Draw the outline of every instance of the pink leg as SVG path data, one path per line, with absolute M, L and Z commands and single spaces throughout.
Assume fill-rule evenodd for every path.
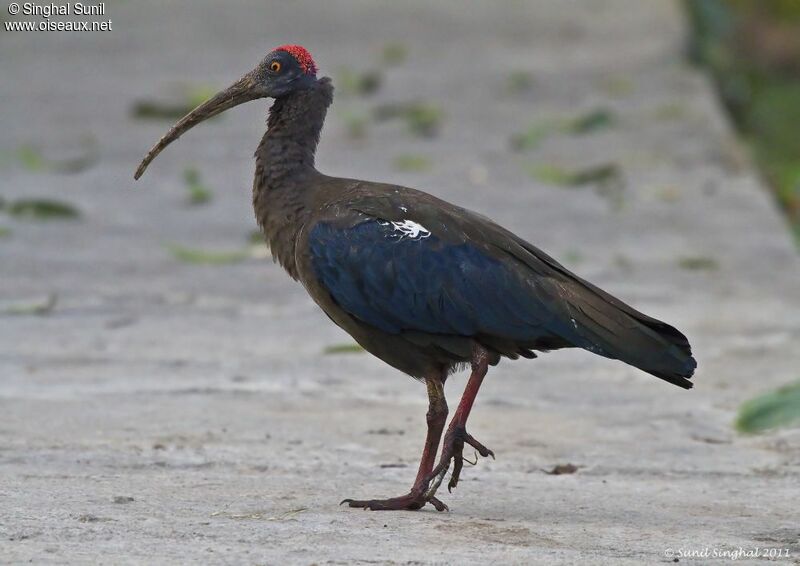
M 432 494 L 428 497 L 426 493 L 435 461 L 436 455 L 448 413 L 448 409 L 443 389 L 443 374 L 438 374 L 426 380 L 429 399 L 429 408 L 426 416 L 428 425 L 426 439 L 417 474 L 415 481 L 409 493 L 403 496 L 381 500 L 358 500 L 346 499 L 341 503 L 348 503 L 350 507 L 354 507 L 375 510 L 416 510 L 421 508 L 427 503 L 431 503 L 438 511 L 443 511 L 448 508 Z
M 449 491 L 456 487 L 463 467 L 463 449 L 465 444 L 472 446 L 481 456 L 494 458 L 494 453 L 479 442 L 466 432 L 466 423 L 483 380 L 487 373 L 489 364 L 487 350 L 476 344 L 473 349 L 472 366 L 472 372 L 458 406 L 445 435 L 440 459 L 438 465 L 434 468 L 429 477 L 430 484 L 426 492 L 427 497 L 434 497 L 436 492 L 449 468 L 451 459 L 453 463 L 453 471 L 448 486 Z

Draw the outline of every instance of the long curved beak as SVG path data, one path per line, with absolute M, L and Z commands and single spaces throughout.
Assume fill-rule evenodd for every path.
M 196 125 L 229 109 L 246 102 L 268 96 L 265 89 L 261 88 L 253 77 L 253 73 L 249 73 L 226 89 L 218 93 L 210 99 L 193 110 L 177 122 L 153 147 L 146 155 L 133 176 L 138 180 L 152 161 L 156 158 L 161 151 L 187 131 Z

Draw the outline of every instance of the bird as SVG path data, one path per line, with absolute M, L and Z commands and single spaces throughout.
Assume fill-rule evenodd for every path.
M 678 387 L 688 389 L 697 364 L 686 336 L 672 326 L 640 312 L 573 273 L 549 255 L 486 217 L 418 190 L 390 184 L 327 176 L 315 168 L 315 155 L 328 108 L 333 104 L 333 81 L 328 77 L 317 78 L 318 68 L 309 51 L 301 45 L 282 45 L 274 49 L 251 71 L 180 119 L 147 153 L 133 176 L 138 180 L 158 153 L 194 126 L 244 102 L 265 98 L 274 100 L 268 112 L 267 129 L 256 150 L 252 198 L 255 215 L 274 258 L 294 280 L 299 281 L 323 312 L 368 352 L 394 368 L 424 383 L 428 392 L 427 433 L 417 473 L 409 493 L 384 499 L 345 499 L 342 504 L 370 510 L 418 510 L 430 504 L 440 512 L 449 508 L 436 494 L 449 471 L 448 491 L 456 487 L 461 476 L 466 445 L 485 458 L 495 454 L 467 432 L 466 424 L 487 371 L 503 359 L 534 358 L 542 352 L 576 347 L 635 367 Z M 448 407 L 444 391 L 446 378 L 459 369 L 471 369 L 466 387 L 446 430 Z

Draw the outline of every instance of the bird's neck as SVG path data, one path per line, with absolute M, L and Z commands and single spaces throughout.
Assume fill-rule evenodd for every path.
M 278 188 L 284 180 L 307 172 L 314 169 L 314 158 L 327 111 L 333 99 L 333 88 L 329 78 L 323 78 L 316 82 L 313 87 L 295 92 L 283 97 L 276 99 L 269 112 L 268 129 L 263 138 L 256 153 L 257 165 L 262 165 L 264 172 L 265 189 Z
M 296 237 L 308 217 L 316 179 L 320 175 L 315 168 L 315 154 L 327 111 L 333 99 L 333 87 L 329 79 L 323 78 L 310 88 L 276 99 L 269 113 L 268 128 L 256 152 L 256 169 L 253 191 L 253 201 L 257 220 L 266 236 L 275 259 L 295 278 L 294 249 Z

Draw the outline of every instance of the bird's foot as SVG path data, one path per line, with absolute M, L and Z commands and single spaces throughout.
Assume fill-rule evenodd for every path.
M 448 507 L 433 495 L 427 496 L 424 490 L 420 489 L 414 489 L 408 494 L 398 497 L 381 500 L 361 500 L 345 499 L 339 505 L 347 503 L 351 507 L 375 511 L 382 510 L 416 510 L 420 509 L 429 503 L 435 507 L 438 512 L 447 511 Z
M 445 435 L 443 451 L 439 463 L 429 475 L 428 488 L 425 492 L 426 496 L 433 497 L 441 484 L 450 466 L 450 462 L 453 461 L 453 469 L 448 486 L 449 493 L 457 486 L 464 463 L 463 450 L 465 445 L 470 445 L 481 457 L 495 457 L 493 452 L 469 434 L 463 426 L 454 428 L 451 433 Z M 477 462 L 477 458 L 475 462 L 466 461 L 474 466 Z

